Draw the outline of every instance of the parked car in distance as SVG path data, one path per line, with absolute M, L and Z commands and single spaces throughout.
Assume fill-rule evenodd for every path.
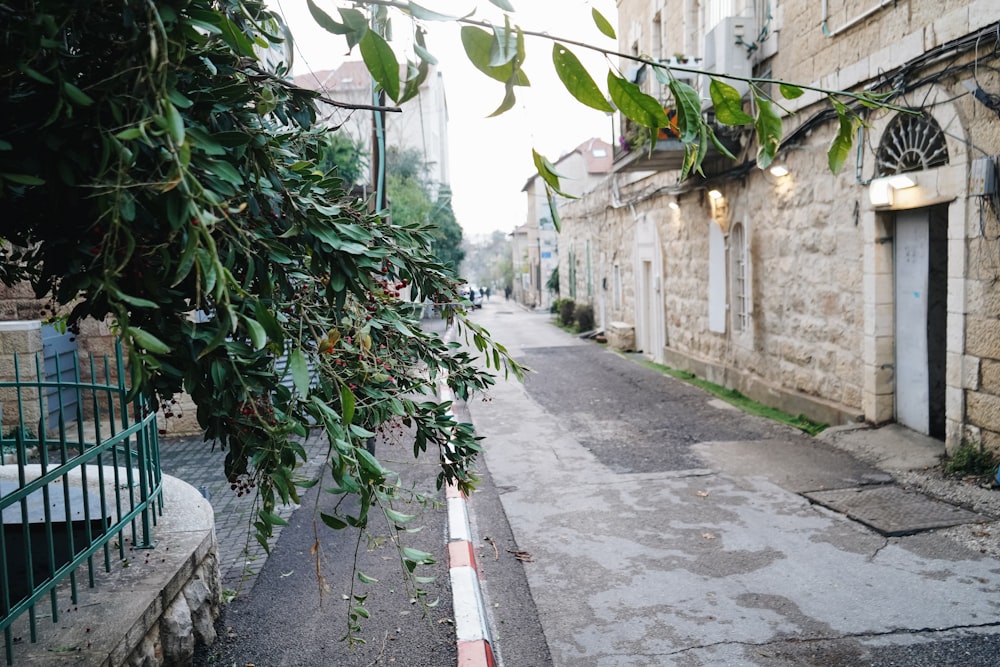
M 482 308 L 483 300 L 482 292 L 474 285 L 464 284 L 460 288 L 460 294 L 463 299 L 471 302 L 473 310 L 474 309 Z

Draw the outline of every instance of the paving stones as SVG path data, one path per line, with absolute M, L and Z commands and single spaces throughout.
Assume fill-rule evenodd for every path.
M 988 517 L 964 509 L 894 485 L 880 485 L 811 492 L 802 494 L 812 501 L 856 520 L 887 536 L 903 536 L 929 530 L 973 523 L 989 521 Z
M 255 514 L 256 493 L 245 493 L 241 496 L 231 489 L 223 468 L 225 453 L 216 443 L 208 442 L 199 437 L 160 438 L 160 459 L 163 472 L 186 482 L 202 493 L 210 502 L 214 510 L 220 569 L 224 588 L 248 592 L 266 560 L 267 553 L 254 537 L 252 524 Z M 299 468 L 298 474 L 305 479 L 315 479 L 319 474 L 328 445 L 323 438 L 316 436 L 303 443 L 308 456 L 306 463 Z M 287 520 L 296 506 L 279 506 L 275 513 Z M 277 539 L 282 526 L 275 526 L 273 544 Z

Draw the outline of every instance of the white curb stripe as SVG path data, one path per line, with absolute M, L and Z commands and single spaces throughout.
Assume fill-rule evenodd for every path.
M 471 533 L 466 502 L 463 498 L 448 498 L 447 502 L 448 510 L 449 537 L 450 541 L 457 541 L 472 542 Z
M 454 607 L 456 626 L 456 633 L 458 641 L 466 641 L 489 640 L 488 634 L 482 621 L 485 617 L 485 611 L 482 600 L 478 580 L 478 575 L 474 568 L 466 566 L 451 568 L 450 573 L 454 599 Z

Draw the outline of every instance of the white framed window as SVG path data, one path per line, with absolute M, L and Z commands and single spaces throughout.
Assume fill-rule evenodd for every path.
M 740 222 L 735 222 L 731 229 L 729 242 L 731 273 L 731 300 L 732 325 L 734 332 L 747 332 L 750 328 L 751 299 L 750 288 L 749 259 L 745 225 Z
M 622 306 L 622 289 L 621 268 L 618 263 L 613 266 L 612 287 L 613 308 L 618 312 Z

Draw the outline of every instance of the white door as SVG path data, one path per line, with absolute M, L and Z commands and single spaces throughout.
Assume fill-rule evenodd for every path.
M 928 208 L 897 213 L 895 228 L 895 309 L 896 370 L 896 420 L 903 426 L 942 439 L 945 434 L 945 420 L 948 248 L 946 207 Z
M 927 211 L 900 212 L 896 217 L 895 235 L 895 316 L 896 364 L 896 420 L 902 425 L 925 434 L 929 432 L 929 394 L 927 329 L 929 264 L 929 233 Z

